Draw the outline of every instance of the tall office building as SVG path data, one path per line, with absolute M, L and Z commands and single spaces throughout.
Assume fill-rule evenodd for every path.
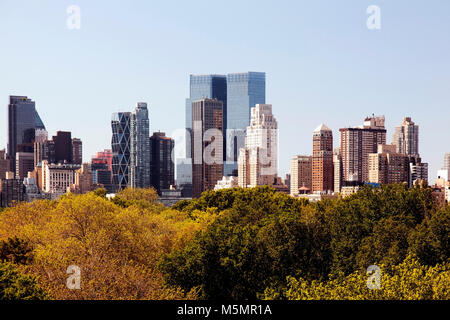
M 129 185 L 133 188 L 146 188 L 150 186 L 150 160 L 149 121 L 147 103 L 139 102 L 131 115 L 130 124 L 130 168 Z
M 73 138 L 72 141 L 72 163 L 75 164 L 81 165 L 82 163 L 82 141 L 78 138 Z
M 202 192 L 208 190 L 212 190 L 223 175 L 223 138 L 222 134 L 223 126 L 223 102 L 216 99 L 201 99 L 192 103 L 192 131 L 191 142 L 192 166 L 192 197 L 200 197 Z
M 237 159 L 239 155 L 239 150 L 245 147 L 246 128 L 250 125 L 251 117 L 251 109 L 258 104 L 262 105 L 266 103 L 266 77 L 265 73 L 259 72 L 247 72 L 243 73 L 233 73 L 227 75 L 227 95 L 226 146 L 226 152 L 225 175 L 231 175 L 236 173 L 237 167 Z
M 322 124 L 313 131 L 313 145 L 312 168 L 312 192 L 330 192 L 334 191 L 334 177 L 333 154 L 333 136 L 332 131 L 326 125 Z
M 364 124 L 360 126 L 352 128 L 346 128 L 340 129 L 340 135 L 341 139 L 340 144 L 340 150 L 342 158 L 342 174 L 343 182 L 368 182 L 368 158 L 370 153 L 377 153 L 379 144 L 385 145 L 386 141 L 385 116 L 373 116 L 365 119 Z
M 186 122 L 186 128 L 190 135 L 192 132 L 192 102 L 202 99 L 216 99 L 223 102 L 223 127 L 226 128 L 227 100 L 227 77 L 224 75 L 219 75 L 212 74 L 208 75 L 190 75 L 190 97 L 186 101 L 186 114 L 185 118 Z M 191 158 L 191 138 L 186 139 L 186 158 Z
M 290 194 L 293 196 L 297 196 L 299 193 L 299 189 L 302 188 L 306 191 L 310 192 L 312 188 L 312 156 L 303 156 L 299 155 L 294 157 L 291 161 L 290 170 Z
M 240 187 L 254 187 L 262 185 L 274 185 L 277 176 L 278 162 L 278 127 L 277 122 L 272 112 L 272 105 L 266 104 L 257 104 L 251 111 L 251 121 L 246 131 L 245 148 L 241 148 L 238 160 L 238 183 Z
M 372 183 L 385 184 L 404 183 L 408 183 L 409 179 L 409 159 L 408 155 L 398 152 L 398 145 L 379 145 L 377 153 L 369 154 L 369 182 Z
M 113 155 L 112 161 L 113 179 L 113 189 L 118 190 L 125 189 L 129 183 L 130 157 L 130 130 L 131 112 L 119 112 L 113 114 L 111 123 L 112 131 L 112 137 L 111 144 Z
M 171 186 L 175 184 L 174 173 L 174 163 L 172 158 L 172 154 L 174 150 L 174 140 L 166 136 L 164 132 L 155 132 L 150 138 L 150 146 L 151 184 L 161 195 L 161 190 L 168 190 Z
M 36 129 L 45 129 L 45 127 L 35 108 L 35 102 L 25 96 L 9 96 L 8 115 L 8 137 L 7 156 L 10 161 L 10 167 L 15 169 L 16 165 L 15 161 L 17 152 L 33 152 L 33 146 L 35 138 L 35 134 Z
M 189 96 L 186 100 L 185 115 L 186 126 L 185 159 L 177 159 L 177 186 L 182 192 L 183 196 L 188 197 L 192 197 L 192 161 L 191 157 L 192 127 L 192 102 L 202 99 L 217 99 L 223 103 L 223 114 L 222 125 L 225 130 L 226 127 L 227 97 L 227 90 L 226 75 L 219 75 L 211 74 L 209 75 L 190 75 Z M 224 140 L 224 150 L 226 145 Z
M 61 131 L 57 131 L 56 136 L 51 137 L 55 145 L 55 162 L 58 163 L 72 163 L 72 141 L 71 132 Z
M 411 156 L 419 156 L 419 126 L 412 121 L 410 117 L 405 117 L 401 125 L 396 127 L 392 142 L 396 147 L 396 152 L 401 154 L 405 154 Z

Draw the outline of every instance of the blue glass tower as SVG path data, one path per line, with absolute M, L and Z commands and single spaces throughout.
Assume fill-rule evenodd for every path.
M 112 139 L 111 143 L 113 155 L 112 163 L 113 177 L 113 184 L 115 189 L 118 190 L 124 189 L 129 185 L 130 165 L 131 159 L 130 155 L 131 123 L 131 112 L 119 112 L 113 114 L 111 123 L 112 129 Z
M 231 175 L 237 168 L 237 160 L 239 149 L 245 147 L 245 132 L 250 123 L 251 108 L 258 104 L 266 104 L 266 75 L 262 72 L 247 72 L 245 73 L 235 73 L 227 75 L 227 116 L 226 127 L 227 131 L 226 135 L 227 147 L 226 153 L 227 157 L 227 163 L 225 163 L 224 170 L 225 175 Z

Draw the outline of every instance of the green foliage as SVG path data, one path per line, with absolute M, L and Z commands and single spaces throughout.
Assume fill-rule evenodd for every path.
M 408 238 L 417 226 L 431 217 L 431 221 L 438 221 L 428 228 L 435 235 L 433 245 L 442 257 L 448 257 L 448 232 L 449 222 L 436 213 L 430 190 L 423 188 L 408 189 L 405 185 L 389 185 L 379 188 L 365 187 L 362 191 L 347 198 L 321 201 L 313 204 L 274 191 L 268 187 L 248 189 L 233 189 L 206 192 L 198 199 L 177 204 L 173 208 L 194 215 L 214 208 L 219 216 L 204 233 L 200 233 L 182 250 L 172 252 L 163 257 L 159 267 L 169 285 L 179 286 L 185 290 L 199 288 L 203 298 L 252 299 L 260 297 L 267 286 L 280 293 L 287 276 L 305 279 L 304 281 L 322 281 L 330 277 L 339 278 L 365 269 L 371 264 L 383 264 L 389 268 L 400 264 L 411 250 Z
M 7 263 L 0 263 L 0 300 L 44 300 L 50 297 L 37 285 L 35 278 L 30 276 L 19 273 L 13 264 Z
M 104 188 L 99 188 L 95 190 L 92 193 L 97 196 L 102 198 L 106 198 L 107 190 Z
M 433 300 L 446 300 L 450 299 L 450 263 L 443 264 L 432 267 L 422 265 L 415 259 L 409 256 L 403 262 L 396 266 L 389 268 L 381 264 L 381 289 L 369 289 L 367 286 L 368 275 L 363 272 L 359 271 L 345 277 L 338 277 L 325 282 L 314 281 L 310 282 L 303 279 L 296 279 L 293 277 L 287 277 L 287 285 L 285 289 L 281 291 L 277 288 L 270 288 L 266 289 L 264 298 L 268 300 L 278 299 L 297 300 Z
M 32 249 L 31 245 L 26 240 L 20 239 L 16 236 L 12 238 L 8 238 L 5 242 L 5 240 L 0 241 L 0 262 L 5 261 L 17 264 L 28 264 L 32 259 Z
M 439 211 L 430 218 L 423 221 L 422 224 L 418 225 L 415 231 L 411 236 L 409 240 L 410 244 L 410 251 L 418 257 L 420 262 L 429 265 L 433 265 L 440 263 L 448 262 L 450 258 L 450 205 Z

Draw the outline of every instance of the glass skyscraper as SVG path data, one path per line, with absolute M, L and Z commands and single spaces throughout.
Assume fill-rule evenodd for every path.
M 223 102 L 223 123 L 225 129 L 226 125 L 227 113 L 226 114 L 227 106 L 227 76 L 223 75 L 190 75 L 190 97 L 186 101 L 186 128 L 190 135 L 192 128 L 192 102 L 203 99 L 216 99 Z M 190 149 L 190 139 L 186 139 L 186 158 L 191 158 Z
M 124 189 L 128 186 L 129 182 L 130 156 L 130 141 L 131 131 L 130 127 L 131 117 L 131 112 L 119 112 L 117 113 L 113 113 L 111 122 L 112 130 L 112 139 L 111 143 L 113 155 L 112 161 L 113 177 L 113 185 L 115 190 L 119 190 Z
M 130 186 L 134 188 L 146 188 L 150 187 L 150 149 L 149 118 L 148 114 L 147 103 L 139 102 L 131 115 L 130 126 L 130 182 Z
M 265 94 L 266 90 L 266 75 L 262 72 L 248 72 L 244 73 L 235 73 L 227 75 L 227 101 L 226 140 L 227 141 L 226 148 L 227 161 L 224 167 L 224 175 L 230 175 L 236 173 L 237 167 L 237 161 L 239 149 L 245 147 L 245 131 L 250 124 L 251 110 L 257 104 L 265 104 L 266 100 Z
M 15 158 L 17 152 L 33 152 L 33 146 L 37 129 L 45 129 L 45 127 L 35 108 L 35 102 L 25 96 L 10 96 L 8 108 L 8 157 L 11 162 L 11 168 L 15 168 Z

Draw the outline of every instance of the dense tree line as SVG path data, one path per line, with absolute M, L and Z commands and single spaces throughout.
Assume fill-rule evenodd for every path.
M 408 189 L 402 185 L 389 185 L 378 188 L 367 187 L 348 198 L 327 200 L 313 203 L 276 192 L 271 188 L 233 189 L 206 192 L 198 199 L 179 202 L 171 208 L 164 208 L 153 189 L 125 189 L 109 201 L 102 189 L 86 195 L 67 195 L 56 201 L 43 201 L 21 204 L 0 212 L 0 298 L 15 299 L 290 299 L 449 299 L 449 258 L 450 208 L 436 208 L 429 188 Z M 373 291 L 366 288 L 366 267 L 376 264 L 383 269 L 383 290 Z M 81 268 L 81 290 L 69 290 L 66 286 L 67 268 L 70 264 Z M 17 291 L 17 283 L 23 283 L 23 293 Z

